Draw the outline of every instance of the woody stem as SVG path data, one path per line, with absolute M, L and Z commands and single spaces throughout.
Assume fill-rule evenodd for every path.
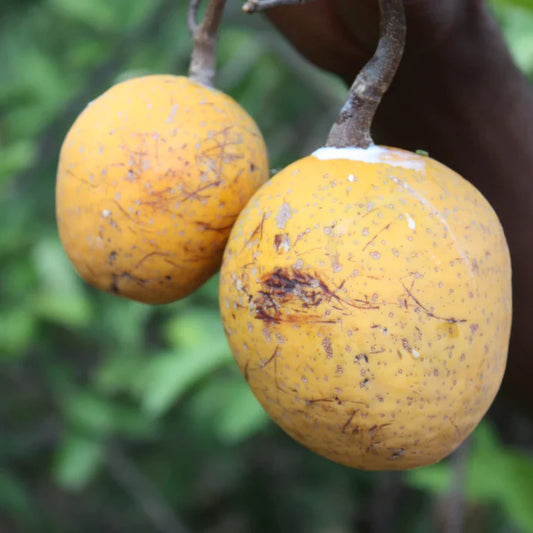
M 190 0 L 188 18 L 188 24 L 193 36 L 194 45 L 189 70 L 189 78 L 192 80 L 210 87 L 214 86 L 216 58 L 216 50 L 218 39 L 218 31 L 226 0 L 209 0 L 203 19 L 199 24 L 196 21 L 200 0 Z
M 349 92 L 348 98 L 330 132 L 326 143 L 327 147 L 352 147 L 367 148 L 372 145 L 371 128 L 376 111 L 396 72 L 402 56 L 405 43 L 406 26 L 403 0 L 379 0 L 381 13 L 380 32 L 379 42 L 375 54 L 358 74 Z

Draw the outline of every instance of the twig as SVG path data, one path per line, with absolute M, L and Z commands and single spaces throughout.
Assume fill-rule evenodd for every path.
M 198 27 L 197 18 L 199 5 L 201 0 L 191 0 L 189 5 L 187 17 L 187 21 L 189 30 L 193 37 L 196 31 Z
M 189 27 L 194 29 L 193 34 L 194 44 L 189 71 L 189 78 L 210 87 L 214 86 L 216 55 L 216 47 L 218 39 L 218 30 L 225 5 L 226 0 L 209 0 L 205 14 L 200 24 L 196 24 L 196 15 L 199 3 L 199 0 L 190 0 L 188 16 Z
M 465 494 L 470 438 L 459 447 L 451 457 L 452 485 L 448 500 L 444 533 L 462 533 L 464 520 L 465 508 Z
M 394 471 L 382 472 L 377 479 L 370 505 L 370 511 L 371 527 L 372 533 L 389 533 L 395 531 L 397 527 L 398 510 L 403 486 L 401 472 Z
M 381 14 L 380 35 L 378 46 L 374 55 L 358 74 L 350 90 L 348 98 L 331 130 L 326 143 L 327 147 L 346 147 L 350 146 L 366 148 L 373 144 L 370 132 L 373 119 L 376 111 L 395 74 L 403 53 L 406 28 L 403 0 L 379 0 Z
M 156 529 L 162 533 L 189 533 L 188 529 L 176 515 L 172 508 L 164 501 L 151 481 L 143 475 L 133 462 L 117 447 L 109 448 L 105 461 L 108 470 L 111 475 L 124 491 L 128 493 L 135 502 L 145 513 L 151 521 Z
M 274 7 L 290 5 L 296 5 L 303 4 L 314 0 L 247 0 L 243 6 L 242 11 L 249 13 L 253 13 L 266 10 Z

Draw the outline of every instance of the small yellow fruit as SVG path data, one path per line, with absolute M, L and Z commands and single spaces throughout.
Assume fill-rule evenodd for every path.
M 478 424 L 496 395 L 505 367 L 511 323 L 511 272 L 509 252 L 499 220 L 488 203 L 473 186 L 451 170 L 432 159 L 401 150 L 375 146 L 366 150 L 324 148 L 284 169 L 254 195 L 237 220 L 228 241 L 221 270 L 220 306 L 229 344 L 242 373 L 265 410 L 293 438 L 326 458 L 358 469 L 373 470 L 408 469 L 436 462 L 452 452 Z
M 265 143 L 254 121 L 233 99 L 218 91 L 196 83 L 185 77 L 157 75 L 133 79 L 116 85 L 88 105 L 77 119 L 68 133 L 61 149 L 56 188 L 56 210 L 61 241 L 76 270 L 86 281 L 103 290 L 147 303 L 166 303 L 182 298 L 195 290 L 218 270 L 226 241 L 235 219 L 252 194 L 268 179 L 269 173 Z

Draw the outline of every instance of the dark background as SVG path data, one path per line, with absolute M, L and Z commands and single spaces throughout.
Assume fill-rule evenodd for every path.
M 90 288 L 76 276 L 59 243 L 54 218 L 54 184 L 59 148 L 69 125 L 88 102 L 120 79 L 151 73 L 186 73 L 192 43 L 186 28 L 186 0 L 1 0 L 0 17 L 0 532 L 161 532 L 430 533 L 434 532 L 533 533 L 533 423 L 501 398 L 467 444 L 443 463 L 403 474 L 357 472 L 334 464 L 295 444 L 269 421 L 247 388 L 230 355 L 218 316 L 216 277 L 190 298 L 167 306 L 153 307 L 126 301 Z M 272 169 L 278 169 L 322 145 L 347 91 L 342 83 L 301 60 L 261 16 L 241 15 L 238 1 L 230 0 L 221 32 L 217 86 L 237 99 L 258 122 L 268 144 Z M 501 0 L 492 3 L 516 60 L 528 75 L 533 76 L 533 1 Z

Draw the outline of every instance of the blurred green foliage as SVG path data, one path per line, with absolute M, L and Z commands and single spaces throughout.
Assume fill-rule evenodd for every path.
M 60 143 L 71 123 L 87 102 L 121 79 L 146 73 L 186 73 L 191 43 L 186 27 L 186 2 L 159 0 L 11 0 L 0 5 L 0 528 L 2 532 L 76 532 L 111 531 L 308 532 L 389 531 L 375 525 L 391 523 L 395 532 L 439 532 L 439 506 L 445 506 L 454 484 L 453 460 L 404 475 L 359 473 L 334 465 L 299 447 L 270 423 L 233 364 L 218 316 L 216 277 L 188 299 L 166 306 L 152 307 L 123 300 L 88 288 L 75 274 L 58 241 L 54 217 L 54 180 Z M 247 17 L 239 12 L 239 2 L 231 1 L 225 18 L 219 53 L 218 86 L 239 101 L 256 118 L 266 138 L 273 168 L 277 168 L 321 145 L 347 91 L 341 82 L 303 62 L 261 17 Z M 531 455 L 500 443 L 493 429 L 484 423 L 474 435 L 468 457 L 466 493 L 471 532 L 533 532 L 533 464 Z M 533 77 L 533 6 L 530 0 L 494 0 L 494 8 L 516 60 L 528 75 Z

